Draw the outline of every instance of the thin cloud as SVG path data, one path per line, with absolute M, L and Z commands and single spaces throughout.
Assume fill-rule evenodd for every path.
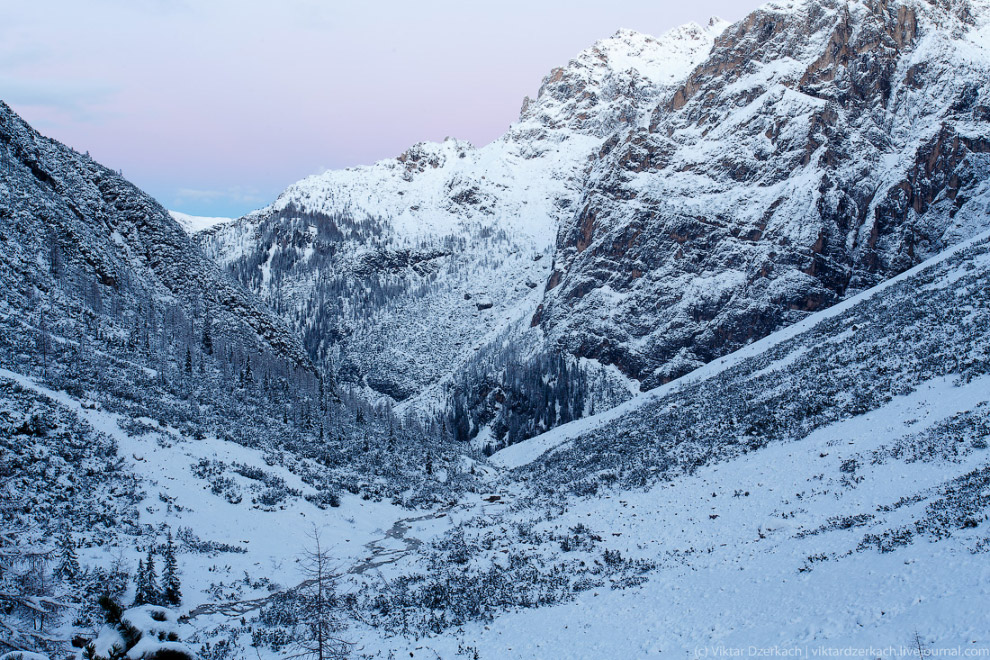
M 267 200 L 256 190 L 235 186 L 225 189 L 205 189 L 183 188 L 177 190 L 173 199 L 176 205 L 199 202 L 215 203 L 222 202 L 240 204 L 261 204 Z
M 305 0 L 43 0 L 6 3 L 0 23 L 0 95 L 38 128 L 127 172 L 138 184 L 184 210 L 201 215 L 240 213 L 269 203 L 284 186 L 305 173 L 370 163 L 400 153 L 416 142 L 452 135 L 481 146 L 498 137 L 517 116 L 522 97 L 535 94 L 545 74 L 622 25 L 656 35 L 687 20 L 703 21 L 713 13 L 736 19 L 763 0 L 698 0 L 693 3 L 658 3 L 654 0 L 603 3 L 592 0 L 504 0 L 498 3 L 463 3 L 452 0 L 364 3 Z
M 105 109 L 112 101 L 121 88 L 103 82 L 49 79 L 30 79 L 0 76 L 0 87 L 5 101 L 15 106 L 42 109 L 68 120 L 87 123 L 106 119 L 109 113 Z

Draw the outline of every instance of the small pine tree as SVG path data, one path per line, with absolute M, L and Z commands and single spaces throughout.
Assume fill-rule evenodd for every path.
M 149 545 L 148 553 L 145 560 L 139 560 L 138 570 L 136 575 L 135 606 L 147 604 L 160 605 L 162 600 L 162 594 L 158 582 L 158 578 L 155 565 L 153 550 Z
M 75 549 L 75 545 L 71 537 L 68 533 L 64 533 L 59 540 L 58 557 L 58 563 L 54 574 L 60 579 L 74 585 L 80 577 L 82 572 Z
M 189 348 L 187 347 L 185 362 L 185 372 L 187 375 L 191 375 L 193 369 L 191 352 Z
M 145 564 L 147 595 L 147 603 L 157 605 L 161 605 L 162 597 L 154 560 L 153 547 L 149 545 L 147 556 L 144 563 Z
M 135 596 L 134 605 L 137 606 L 147 604 L 148 600 L 147 575 L 143 560 L 140 558 L 135 577 Z
M 166 605 L 175 606 L 181 604 L 181 587 L 178 572 L 177 561 L 175 555 L 175 547 L 171 530 L 169 530 L 163 560 L 163 573 L 162 577 L 163 587 L 163 600 Z

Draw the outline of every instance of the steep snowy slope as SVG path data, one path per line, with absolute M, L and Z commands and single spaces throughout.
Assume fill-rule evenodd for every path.
M 200 603 L 203 589 L 226 590 L 206 579 L 217 556 L 242 553 L 241 539 L 281 546 L 308 525 L 304 516 L 339 507 L 346 494 L 361 495 L 362 508 L 396 509 L 437 502 L 474 486 L 461 450 L 362 401 L 333 395 L 286 324 L 208 259 L 164 209 L 117 174 L 31 129 L 5 105 L 0 104 L 0 345 L 0 651 L 43 649 L 62 659 L 73 635 L 91 640 L 100 614 L 95 600 L 104 593 L 132 602 L 132 576 L 138 553 L 160 551 L 169 524 L 188 572 L 190 604 Z M 65 557 L 78 548 L 81 561 L 62 571 Z M 291 513 L 302 519 L 292 526 L 284 518 Z M 296 573 L 267 571 L 268 578 Z
M 582 191 L 587 165 L 608 134 L 620 127 L 644 125 L 661 94 L 703 60 L 724 23 L 714 20 L 709 27 L 688 26 L 657 39 L 625 30 L 598 43 L 546 78 L 537 98 L 525 102 L 520 119 L 502 139 L 480 149 L 451 138 L 440 144 L 418 144 L 397 158 L 371 166 L 313 176 L 287 189 L 270 208 L 200 235 L 205 250 L 267 300 L 302 332 L 311 354 L 330 363 L 342 381 L 363 383 L 396 401 L 404 401 L 455 372 L 480 347 L 516 330 L 502 331 L 515 321 L 531 317 L 550 272 L 557 226 L 570 216 Z
M 648 125 L 613 135 L 596 160 L 577 210 L 561 227 L 547 297 L 534 320 L 570 352 L 620 366 L 623 372 L 651 388 L 901 271 L 986 226 L 990 191 L 990 56 L 986 39 L 990 14 L 985 1 L 831 1 L 770 3 L 723 33 L 709 56 L 655 110 Z
M 303 437 L 302 417 L 317 406 L 318 379 L 313 365 L 285 324 L 207 258 L 163 208 L 113 171 L 34 131 L 4 104 L 0 103 L 0 320 L 0 572 L 0 651 L 59 647 L 57 628 L 60 613 L 82 616 L 77 630 L 93 620 L 94 594 L 111 588 L 105 571 L 82 574 L 77 565 L 60 574 L 55 573 L 56 540 L 64 549 L 80 544 L 134 547 L 145 533 L 135 506 L 143 495 L 114 438 L 94 431 L 78 414 L 37 391 L 35 382 L 44 382 L 78 410 L 114 410 L 121 420 L 118 433 L 140 433 L 153 418 L 196 439 L 217 431 L 230 441 L 274 447 L 273 437 L 284 446 Z M 338 489 L 328 484 L 324 496 Z
M 140 325 L 145 332 L 157 322 L 156 315 L 185 316 L 189 331 L 202 332 L 207 321 L 217 342 L 231 342 L 231 347 L 283 362 L 286 369 L 299 368 L 312 374 L 312 364 L 284 323 L 261 306 L 255 297 L 233 282 L 209 260 L 162 207 L 117 174 L 61 144 L 40 135 L 0 101 L 0 209 L 3 258 L 0 262 L 0 281 L 5 291 L 2 312 L 7 330 L 29 330 L 41 322 L 63 325 L 63 333 L 74 337 L 81 332 L 79 324 L 89 324 L 83 333 L 95 338 L 98 322 L 110 324 L 101 333 L 108 336 Z
M 789 328 L 606 414 L 577 422 L 498 452 L 492 462 L 509 469 L 493 484 L 499 496 L 448 514 L 451 528 L 438 537 L 435 523 L 416 531 L 431 541 L 386 575 L 388 585 L 369 588 L 364 606 L 377 630 L 363 629 L 362 643 L 381 654 L 432 651 L 445 658 L 465 648 L 485 658 L 695 657 L 718 649 L 774 649 L 798 657 L 843 653 L 879 657 L 921 644 L 924 649 L 966 649 L 988 653 L 987 612 L 977 604 L 990 596 L 985 554 L 990 550 L 990 304 L 990 234 L 985 233 L 891 282 Z M 382 629 L 434 632 L 421 639 L 378 639 Z

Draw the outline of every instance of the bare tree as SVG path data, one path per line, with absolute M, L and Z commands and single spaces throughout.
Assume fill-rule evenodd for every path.
M 58 614 L 65 606 L 55 595 L 49 568 L 52 550 L 48 548 L 27 546 L 18 542 L 13 530 L 0 529 L 0 652 L 11 651 L 56 650 L 65 642 L 50 632 L 59 625 Z
M 43 361 L 43 373 L 47 378 L 47 366 L 49 346 L 50 341 L 47 324 L 47 315 L 44 309 L 39 308 L 39 317 L 38 326 L 39 330 L 38 347 L 42 355 Z
M 296 641 L 299 652 L 290 658 L 312 658 L 318 660 L 334 660 L 348 657 L 351 645 L 337 635 L 344 627 L 336 610 L 336 576 L 333 571 L 332 557 L 322 540 L 320 531 L 315 526 L 309 536 L 311 546 L 304 551 L 301 561 L 306 580 L 296 588 L 297 594 L 300 598 L 300 620 L 307 632 Z

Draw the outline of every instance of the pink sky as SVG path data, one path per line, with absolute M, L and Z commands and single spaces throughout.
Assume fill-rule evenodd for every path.
M 537 93 L 542 77 L 596 41 L 623 27 L 657 35 L 688 21 L 705 22 L 712 14 L 736 21 L 761 3 L 751 0 L 696 0 L 692 2 L 512 0 L 490 3 L 439 0 L 356 2 L 319 0 L 14 0 L 5 3 L 0 30 L 0 96 L 36 128 L 117 169 L 172 209 L 203 215 L 238 215 L 268 203 L 287 185 L 314 172 L 362 164 L 397 155 L 416 142 L 454 136 L 482 145 L 498 137 L 517 116 L 523 97 Z

